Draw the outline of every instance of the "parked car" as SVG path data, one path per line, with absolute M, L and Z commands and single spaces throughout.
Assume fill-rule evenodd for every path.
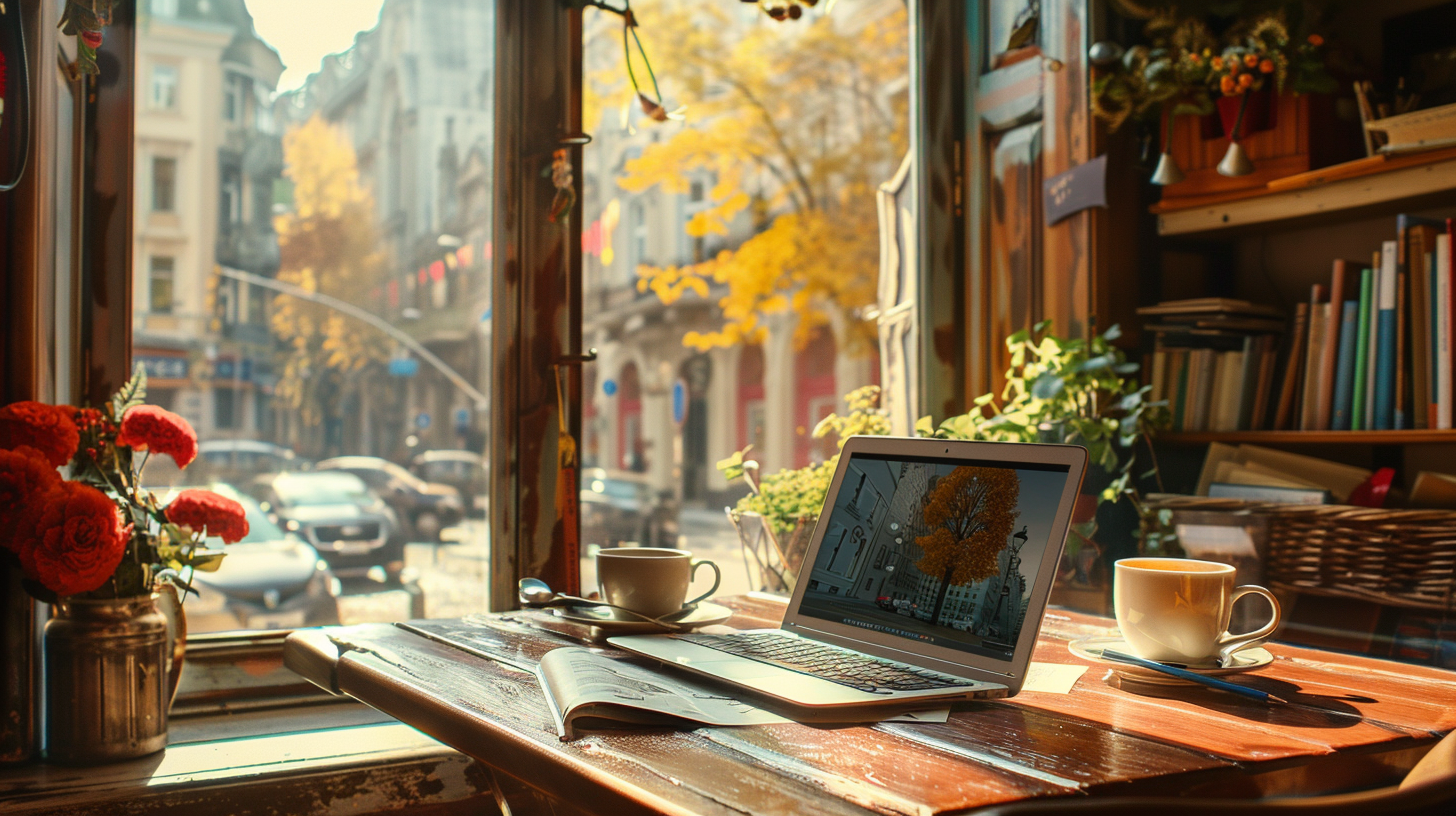
M 397 533 L 398 525 L 394 512 L 358 477 L 345 471 L 294 472 L 258 477 L 251 485 L 252 493 L 271 520 L 301 537 L 317 550 L 337 576 L 342 578 L 367 575 L 372 567 L 382 567 L 390 580 L 396 579 L 403 567 L 404 541 Z
M 399 465 L 381 458 L 361 456 L 343 456 L 322 461 L 315 466 L 318 472 L 345 471 L 361 479 L 381 497 L 408 526 L 407 531 L 413 540 L 440 541 L 440 530 L 459 523 L 465 514 L 460 492 L 450 485 L 426 482 Z
M 296 456 L 291 449 L 271 443 L 253 440 L 224 440 L 205 440 L 198 445 L 198 454 L 190 472 L 203 473 L 212 480 L 241 484 L 256 476 L 289 471 L 306 470 L 309 466 L 307 460 Z
M 214 483 L 204 487 L 239 502 L 244 507 L 250 531 L 240 542 L 226 545 L 216 538 L 207 542 L 210 548 L 223 549 L 227 554 L 215 572 L 194 572 L 189 579 L 198 594 L 187 601 L 188 628 L 192 633 L 241 629 L 272 629 L 339 624 L 339 583 L 315 549 L 296 535 L 287 533 L 264 512 L 257 501 L 226 484 Z
M 461 450 L 430 450 L 416 455 L 411 462 L 410 470 L 425 481 L 453 486 L 458 490 L 465 504 L 467 514 L 474 517 L 484 517 L 488 499 L 488 471 L 483 457 L 477 453 Z
M 655 497 L 645 475 L 623 471 L 612 471 L 600 468 L 586 468 L 580 474 L 580 514 L 581 541 L 584 546 L 616 547 L 628 542 L 634 542 L 642 546 L 676 547 L 678 536 L 678 504 L 669 492 Z

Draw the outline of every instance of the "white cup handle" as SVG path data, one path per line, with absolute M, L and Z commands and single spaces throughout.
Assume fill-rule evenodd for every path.
M 1254 594 L 1263 596 L 1269 603 L 1272 610 L 1272 617 L 1265 625 L 1251 632 L 1236 634 L 1225 632 L 1218 640 L 1219 657 L 1222 664 L 1227 664 L 1230 657 L 1239 651 L 1264 643 L 1279 626 L 1281 615 L 1281 609 L 1278 601 L 1268 589 L 1254 585 L 1245 585 L 1234 589 L 1231 603 L 1235 603 L 1245 595 Z
M 706 560 L 697 560 L 692 565 L 690 576 L 690 581 L 695 576 L 697 568 L 703 566 L 710 566 L 715 574 L 714 584 L 707 592 L 686 602 L 684 606 L 694 604 L 707 598 L 715 593 L 718 589 L 721 582 L 721 571 L 716 563 Z

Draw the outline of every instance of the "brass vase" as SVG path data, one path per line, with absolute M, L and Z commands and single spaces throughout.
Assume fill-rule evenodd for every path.
M 176 607 L 176 592 L 112 599 L 62 598 L 54 607 L 55 614 L 45 627 L 47 757 L 52 761 L 70 764 L 94 764 L 116 761 L 154 753 L 166 747 L 168 732 L 168 712 L 181 670 L 181 646 L 185 636 Z

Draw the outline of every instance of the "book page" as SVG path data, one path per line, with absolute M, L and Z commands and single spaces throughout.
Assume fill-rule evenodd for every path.
M 553 650 L 541 659 L 537 672 L 553 712 L 559 736 L 564 740 L 574 737 L 573 721 L 588 717 L 636 723 L 669 723 L 672 717 L 715 726 L 738 726 L 791 722 L 785 718 L 733 697 L 720 687 L 710 687 L 688 678 L 654 671 L 581 648 L 566 647 Z

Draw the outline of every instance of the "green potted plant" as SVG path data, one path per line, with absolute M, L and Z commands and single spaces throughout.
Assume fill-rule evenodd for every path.
M 1006 338 L 1012 361 L 1001 394 L 987 393 L 975 399 L 969 412 L 948 418 L 937 427 L 925 416 L 916 425 L 917 435 L 936 438 L 1024 442 L 1052 442 L 1084 445 L 1105 484 L 1079 502 L 1076 525 L 1066 548 L 1073 578 L 1085 578 L 1101 554 L 1093 539 L 1097 529 L 1096 510 L 1103 505 L 1127 500 L 1142 520 L 1143 550 L 1158 554 L 1170 547 L 1168 511 L 1154 511 L 1143 501 L 1138 479 L 1158 476 L 1150 439 L 1168 421 L 1165 405 L 1149 401 L 1151 385 L 1141 385 L 1135 377 L 1139 367 L 1112 343 L 1122 334 L 1116 325 L 1089 340 L 1062 338 L 1051 333 L 1049 321 Z M 752 559 L 759 561 L 767 589 L 790 589 L 837 463 L 837 455 L 824 463 L 778 472 L 758 479 L 756 463 L 748 459 L 747 449 L 717 463 L 727 479 L 745 478 L 752 491 L 729 512 Z M 841 446 L 848 436 L 859 434 L 888 435 L 890 426 L 886 412 L 879 407 L 879 388 L 873 385 L 847 394 L 848 414 L 827 416 L 813 431 L 816 438 L 835 434 Z M 1152 466 L 1145 474 L 1136 472 L 1145 455 Z

